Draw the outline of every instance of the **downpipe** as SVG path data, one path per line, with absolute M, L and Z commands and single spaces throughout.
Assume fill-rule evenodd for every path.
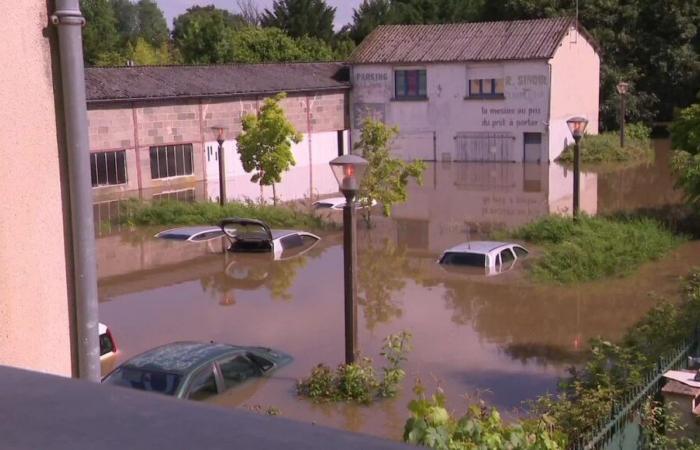
M 96 262 L 90 169 L 86 98 L 81 29 L 86 22 L 79 9 L 79 0 L 55 0 L 56 9 L 51 18 L 51 23 L 57 27 L 58 36 L 67 152 L 70 213 L 72 237 L 73 267 L 75 298 L 75 315 L 74 328 L 71 332 L 72 342 L 77 343 L 78 378 L 96 382 L 100 381 L 99 345 L 98 334 L 98 304 Z

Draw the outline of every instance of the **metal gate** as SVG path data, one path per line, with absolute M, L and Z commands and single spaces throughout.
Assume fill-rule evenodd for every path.
M 510 133 L 470 132 L 459 132 L 455 137 L 456 148 L 454 158 L 455 161 L 510 162 L 516 162 L 513 150 L 513 144 L 515 140 L 515 136 Z

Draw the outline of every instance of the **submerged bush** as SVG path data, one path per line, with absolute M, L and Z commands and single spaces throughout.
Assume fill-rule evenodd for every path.
M 511 237 L 543 246 L 543 255 L 529 266 L 535 279 L 543 281 L 553 281 L 563 283 L 581 282 L 626 275 L 646 262 L 658 258 L 677 245 L 681 240 L 653 219 L 620 217 L 616 218 L 593 217 L 582 215 L 576 220 L 561 216 L 549 216 L 508 233 Z
M 236 217 L 253 218 L 261 220 L 273 227 L 299 227 L 317 229 L 329 227 L 330 223 L 317 216 L 288 207 L 259 204 L 252 202 L 231 202 L 222 207 L 218 203 L 206 202 L 182 202 L 171 200 L 156 201 L 148 203 L 136 200 L 129 200 L 123 207 L 122 222 L 131 225 L 191 225 L 214 224 L 227 217 Z
M 388 336 L 385 340 L 382 353 L 388 364 L 382 368 L 383 378 L 379 380 L 370 358 L 365 357 L 352 364 L 340 364 L 335 371 L 324 364 L 318 364 L 308 377 L 297 382 L 297 393 L 318 402 L 329 401 L 352 401 L 364 404 L 369 404 L 375 399 L 395 396 L 406 374 L 400 365 L 406 360 L 406 355 L 410 350 L 411 334 L 404 331 Z
M 620 147 L 620 137 L 619 132 L 607 132 L 596 135 L 587 135 L 581 140 L 580 153 L 581 162 L 592 164 L 612 162 L 647 161 L 653 157 L 653 150 L 650 137 L 651 129 L 642 124 L 628 124 L 625 130 L 625 147 Z M 573 162 L 573 156 L 574 144 L 568 146 L 556 160 L 569 164 Z

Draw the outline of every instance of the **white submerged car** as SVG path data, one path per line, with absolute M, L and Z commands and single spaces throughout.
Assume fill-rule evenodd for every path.
M 495 275 L 510 270 L 518 260 L 526 258 L 529 253 L 526 249 L 518 244 L 492 241 L 474 241 L 457 245 L 444 251 L 438 261 L 441 265 L 450 266 L 484 268 L 486 275 Z
M 343 210 L 346 204 L 346 200 L 345 197 L 333 197 L 319 200 L 312 203 L 313 209 L 324 209 L 339 210 Z M 360 209 L 364 207 L 357 199 L 356 202 L 356 209 Z M 373 200 L 371 204 L 372 207 L 376 206 L 377 204 L 376 200 Z
M 206 242 L 216 239 L 225 238 L 228 242 L 228 251 L 242 253 L 272 253 L 274 259 L 279 260 L 301 255 L 312 248 L 321 238 L 309 232 L 297 230 L 273 230 L 265 223 L 259 220 L 242 218 L 228 218 L 222 220 L 218 226 L 195 226 L 170 229 L 158 233 L 154 236 L 161 239 L 178 240 L 192 242 Z

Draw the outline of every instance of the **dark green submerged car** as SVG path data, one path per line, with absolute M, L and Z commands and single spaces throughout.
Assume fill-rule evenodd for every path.
M 103 383 L 158 393 L 186 399 L 203 400 L 237 386 L 251 378 L 266 376 L 292 360 L 291 356 L 268 348 L 237 346 L 219 343 L 173 342 L 147 351 L 123 363 L 103 379 Z

